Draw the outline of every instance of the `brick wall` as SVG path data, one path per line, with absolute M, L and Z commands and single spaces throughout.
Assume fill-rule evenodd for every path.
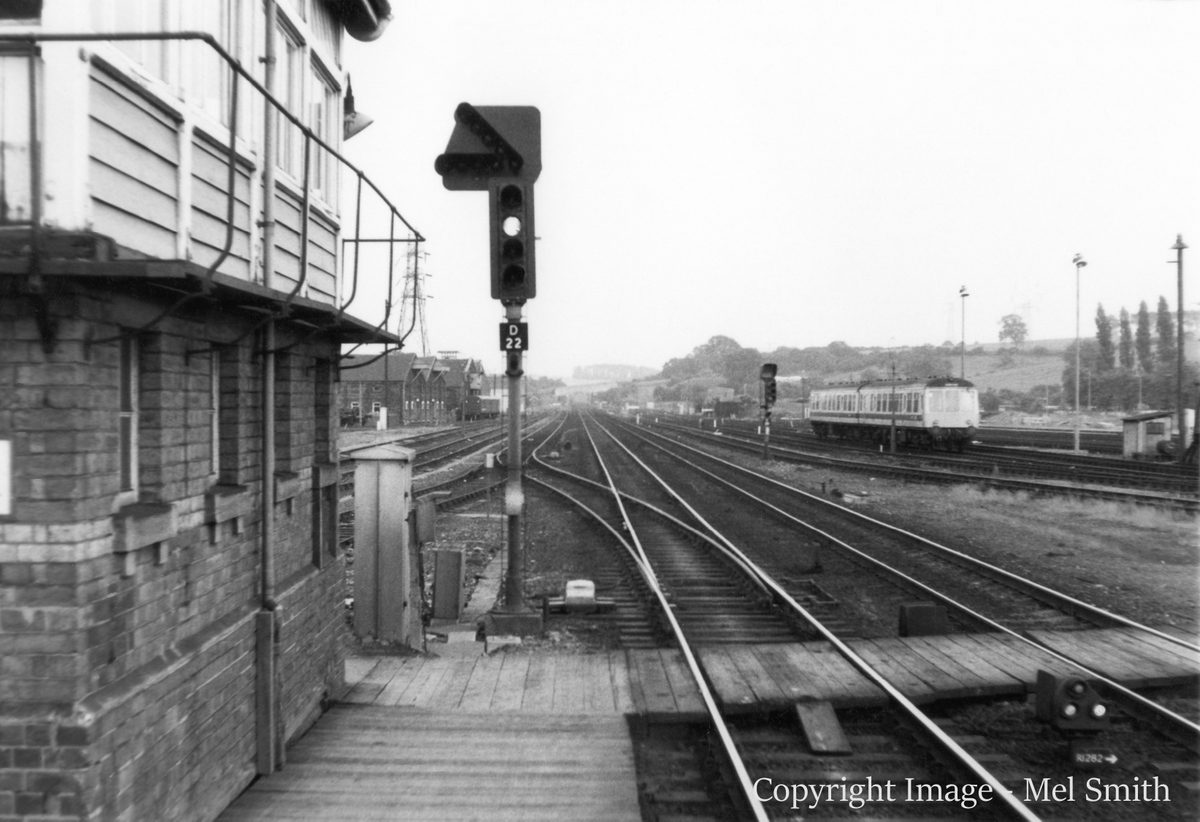
M 254 336 L 214 357 L 211 342 L 235 339 L 255 321 L 227 309 L 190 307 L 139 338 L 138 423 L 139 489 L 135 499 L 120 496 L 118 332 L 139 327 L 162 312 L 162 304 L 126 291 L 93 292 L 56 282 L 49 310 L 58 324 L 55 348 L 45 353 L 30 299 L 0 292 L 0 439 L 12 440 L 14 513 L 0 521 L 0 817 L 166 819 L 212 819 L 253 778 L 255 770 L 255 620 L 260 588 L 261 359 L 252 348 Z M 326 411 L 322 437 L 313 432 L 322 402 L 330 406 L 330 370 L 314 366 L 337 355 L 333 344 L 299 344 L 286 355 L 289 406 L 275 444 L 291 472 L 276 482 L 288 492 L 276 505 L 281 723 L 289 734 L 301 731 L 342 684 L 343 559 L 314 552 L 314 462 L 328 462 L 337 422 Z M 219 369 L 219 471 L 213 463 L 213 364 Z M 278 345 L 293 342 L 281 328 Z

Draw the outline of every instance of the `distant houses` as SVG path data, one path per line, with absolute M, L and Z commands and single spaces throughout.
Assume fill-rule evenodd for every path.
M 381 410 L 387 408 L 387 427 L 416 423 L 443 424 L 463 419 L 463 404 L 467 397 L 481 395 L 487 375 L 480 361 L 472 358 L 446 359 L 400 352 L 383 357 L 373 356 L 350 357 L 342 361 L 337 396 L 339 417 L 343 426 L 373 424 L 380 418 Z

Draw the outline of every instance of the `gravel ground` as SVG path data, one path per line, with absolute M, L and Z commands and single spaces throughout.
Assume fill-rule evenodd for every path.
M 1027 494 L 985 490 L 976 486 L 934 486 L 772 462 L 765 470 L 776 478 L 867 515 L 918 534 L 1075 596 L 1079 599 L 1143 623 L 1200 631 L 1200 540 L 1195 516 L 1120 503 L 1052 497 L 1034 498 Z M 589 578 L 597 566 L 592 550 L 611 551 L 598 531 L 554 499 L 532 491 L 526 524 L 527 592 L 528 596 L 560 595 L 568 579 Z M 468 581 L 472 562 L 479 564 L 503 545 L 504 534 L 495 518 L 486 553 L 483 539 L 475 537 L 476 557 L 468 562 Z M 748 457 L 725 457 L 761 471 L 762 461 Z M 463 513 L 484 512 L 488 503 L 480 501 Z M 498 499 L 490 503 L 498 519 Z M 453 522 L 455 513 L 441 519 Z
M 568 579 L 594 579 L 610 565 L 611 549 L 599 530 L 588 524 L 581 515 L 567 509 L 535 488 L 527 487 L 528 509 L 524 535 L 526 600 L 536 607 L 543 597 L 562 596 Z M 431 583 L 433 564 L 428 552 L 434 549 L 463 550 L 466 554 L 465 586 L 468 598 L 473 594 L 477 578 L 494 557 L 504 554 L 506 543 L 505 521 L 501 515 L 499 494 L 460 508 L 439 513 L 437 543 L 428 547 L 425 562 L 427 581 Z M 546 624 L 545 635 L 539 639 L 525 639 L 524 647 L 562 651 L 597 651 L 618 648 L 618 632 L 603 620 L 580 616 L 551 616 Z
M 820 494 L 823 482 L 827 498 L 835 499 L 834 488 L 842 494 L 839 503 L 894 526 L 900 527 L 1065 592 L 1077 598 L 1146 624 L 1200 630 L 1200 544 L 1195 516 L 1127 504 L 1056 497 L 1034 498 L 1027 494 L 984 490 L 976 486 L 940 487 L 777 464 L 768 469 L 773 476 L 808 491 Z

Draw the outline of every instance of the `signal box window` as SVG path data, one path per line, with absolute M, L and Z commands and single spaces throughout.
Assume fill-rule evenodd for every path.
M 314 61 L 313 68 L 314 77 L 311 127 L 314 133 L 328 145 L 337 149 L 342 120 L 339 109 L 339 92 L 319 64 Z M 327 202 L 335 200 L 333 193 L 336 187 L 336 161 L 332 154 L 314 144 L 313 149 L 312 187 L 315 194 Z
M 164 0 L 95 0 L 91 7 L 93 29 L 98 32 L 162 32 L 168 30 L 165 20 L 166 9 Z M 164 41 L 141 40 L 115 41 L 115 46 L 144 68 L 147 72 L 160 79 L 167 80 Z
M 286 110 L 294 115 L 301 111 L 303 88 L 303 49 L 299 39 L 288 30 L 281 27 L 277 32 L 276 54 L 277 62 L 276 88 L 278 101 Z M 301 133 L 290 120 L 276 110 L 276 127 L 278 150 L 278 167 L 298 180 L 302 173 L 302 150 Z
M 126 502 L 135 502 L 139 487 L 138 464 L 138 408 L 139 362 L 138 339 L 132 334 L 124 334 L 120 341 L 118 370 L 119 412 L 119 457 L 120 491 Z

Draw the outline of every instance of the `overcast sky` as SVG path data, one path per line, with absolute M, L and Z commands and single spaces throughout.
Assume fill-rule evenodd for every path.
M 404 0 L 383 39 L 346 48 L 357 106 L 376 120 L 345 148 L 427 239 L 427 321 L 431 352 L 450 349 L 482 359 L 489 372 L 502 370 L 497 331 L 503 310 L 490 298 L 486 193 L 446 191 L 432 165 L 449 140 L 456 105 L 535 105 L 541 110 L 543 171 L 537 185 L 537 298 L 525 305 L 531 340 L 526 373 L 568 377 L 575 366 L 612 362 L 658 368 L 719 333 L 756 348 L 823 346 L 838 339 L 856 347 L 960 341 L 964 286 L 967 343 L 996 341 L 1002 315 L 1022 313 L 1034 339 L 1075 335 L 1075 253 L 1082 252 L 1083 335 L 1093 334 L 1097 302 L 1112 314 L 1164 296 L 1175 306 L 1174 238 L 1183 233 L 1188 309 L 1200 304 L 1200 3 L 1167 1 L 895 2 L 536 0 Z M 382 290 L 359 312 L 381 316 Z

